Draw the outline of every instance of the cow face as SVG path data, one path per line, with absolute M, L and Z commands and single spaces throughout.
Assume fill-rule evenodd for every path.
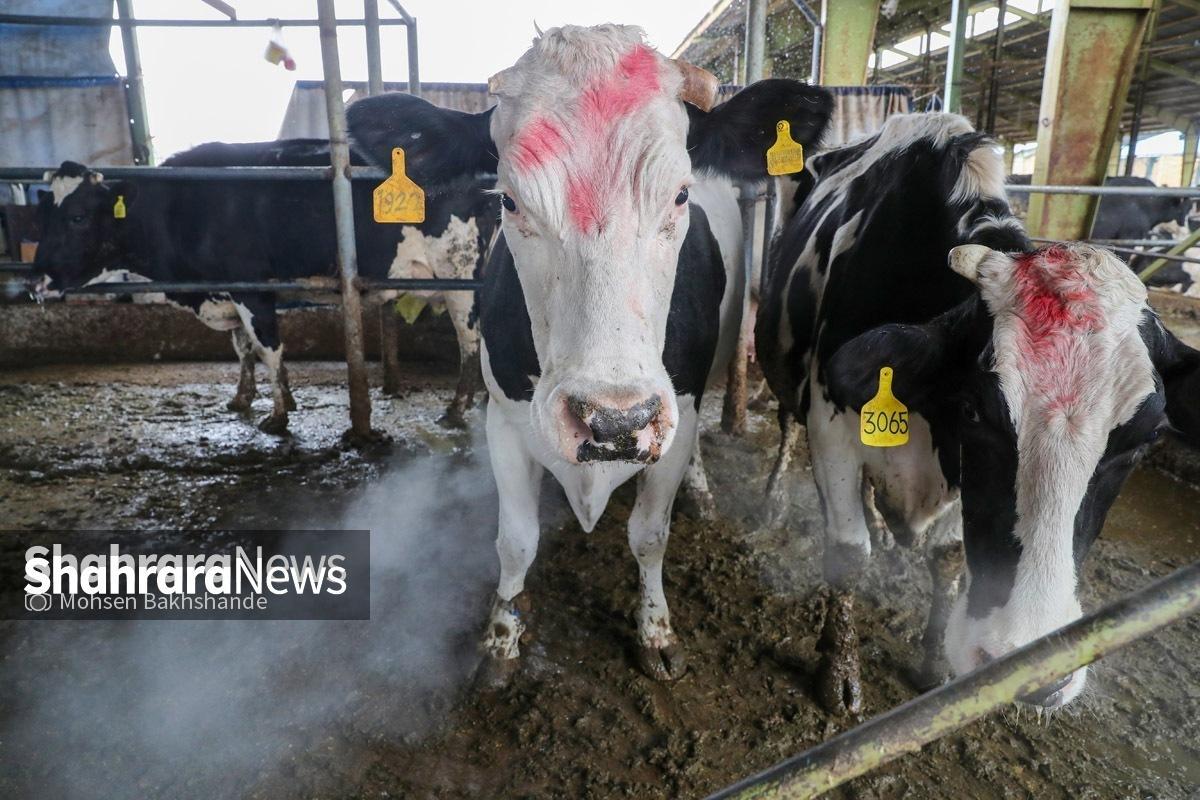
M 645 46 L 638 28 L 606 25 L 594 28 L 566 27 L 545 32 L 514 66 L 491 78 L 489 89 L 500 100 L 494 110 L 473 118 L 396 95 L 364 99 L 349 108 L 350 129 L 359 148 L 381 164 L 392 146 L 402 145 L 416 182 L 436 182 L 471 169 L 496 169 L 503 198 L 502 229 L 514 260 L 529 314 L 540 370 L 532 401 L 532 423 L 548 449 L 570 463 L 602 460 L 653 463 L 671 446 L 677 419 L 675 392 L 661 360 L 679 253 L 689 228 L 689 186 L 701 168 L 745 178 L 765 178 L 765 151 L 774 140 L 776 121 L 789 119 L 794 138 L 810 145 L 819 137 L 832 107 L 828 94 L 792 81 L 764 81 L 709 113 L 710 100 L 689 95 L 688 71 Z
M 62 290 L 82 285 L 98 277 L 102 272 L 115 266 L 120 259 L 124 219 L 117 218 L 113 209 L 120 196 L 128 215 L 134 199 L 135 189 L 125 182 L 103 183 L 103 175 L 73 162 L 64 162 L 59 170 L 47 176 L 51 189 L 39 198 L 38 216 L 41 235 L 35 259 L 35 270 L 42 274 L 32 291 L 39 296 L 48 290 Z
M 959 675 L 1077 619 L 1082 614 L 1077 593 L 1078 570 L 1125 478 L 1169 420 L 1188 437 L 1199 437 L 1200 355 L 1173 339 L 1146 304 L 1145 287 L 1107 250 L 1080 244 L 1053 247 L 1013 257 L 974 244 L 953 249 L 950 266 L 977 284 L 980 294 L 925 326 L 885 326 L 852 340 L 837 353 L 830 370 L 836 393 L 853 403 L 871 397 L 870 370 L 887 363 L 896 369 L 896 395 L 929 420 L 934 436 L 961 455 L 960 478 L 967 566 L 967 583 L 951 614 L 945 636 L 946 654 Z M 1049 708 L 1067 703 L 1081 692 L 1087 671 L 1081 669 L 1069 679 L 1027 699 Z

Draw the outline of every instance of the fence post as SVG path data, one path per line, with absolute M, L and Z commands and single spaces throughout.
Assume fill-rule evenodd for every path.
M 351 436 L 361 441 L 371 437 L 371 407 L 367 381 L 362 324 L 362 298 L 357 286 L 357 263 L 349 151 L 337 39 L 337 26 L 333 0 L 318 0 L 319 26 L 324 78 L 324 85 L 329 127 L 338 261 L 341 283 L 350 405 Z

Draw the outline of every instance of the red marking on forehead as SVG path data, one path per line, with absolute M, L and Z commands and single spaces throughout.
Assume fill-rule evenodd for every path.
M 569 218 L 578 229 L 586 233 L 597 233 L 604 225 L 603 209 L 608 205 L 607 198 L 615 189 L 613 172 L 609 160 L 615 145 L 611 140 L 618 123 L 649 103 L 661 89 L 658 59 L 653 50 L 639 44 L 623 56 L 611 72 L 593 79 L 580 93 L 577 107 L 564 123 L 574 132 L 570 140 L 561 126 L 540 115 L 519 132 L 514 139 L 512 157 L 518 171 L 528 173 L 562 157 L 570 149 L 581 149 L 584 154 L 583 164 L 568 177 L 566 189 Z
M 1017 295 L 1016 313 L 1025 328 L 1019 340 L 1019 362 L 1046 413 L 1068 413 L 1083 394 L 1082 387 L 1087 378 L 1088 358 L 1077 342 L 1079 334 L 1104 328 L 1104 322 L 1096 294 L 1074 264 L 1071 252 L 1062 246 L 1052 246 L 1016 259 L 1014 267 Z

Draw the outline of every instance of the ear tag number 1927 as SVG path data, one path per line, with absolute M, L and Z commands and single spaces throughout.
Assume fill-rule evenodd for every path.
M 395 147 L 392 151 L 392 175 L 376 188 L 373 193 L 373 214 L 375 222 L 384 223 L 422 223 L 425 219 L 425 198 L 423 190 L 405 174 L 405 158 L 403 148 Z
M 785 120 L 781 120 L 776 124 L 777 138 L 774 144 L 766 152 L 768 174 L 774 176 L 791 174 L 799 172 L 804 168 L 804 152 L 803 145 L 793 140 L 790 131 L 790 123 Z
M 879 388 L 874 398 L 864 404 L 860 413 L 860 438 L 863 444 L 875 447 L 891 447 L 907 444 L 909 437 L 909 411 L 892 393 L 893 370 L 889 366 L 880 369 Z

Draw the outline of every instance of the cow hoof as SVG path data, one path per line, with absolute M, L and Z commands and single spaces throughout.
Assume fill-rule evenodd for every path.
M 449 410 L 437 419 L 437 424 L 443 428 L 454 429 L 464 429 L 468 427 L 462 411 L 454 409 Z
M 231 411 L 242 413 L 248 412 L 252 406 L 252 398 L 239 395 L 233 398 L 226 404 L 226 408 Z
M 838 715 L 848 713 L 856 715 L 861 712 L 862 706 L 859 659 L 856 649 L 824 654 L 818 667 L 816 679 L 817 698 L 828 713 Z
M 653 679 L 662 682 L 668 682 L 677 680 L 682 677 L 687 670 L 686 657 L 682 647 L 677 641 L 662 647 L 657 647 L 646 645 L 639 645 L 638 650 L 639 663 L 644 672 Z
M 478 690 L 488 692 L 494 692 L 505 688 L 511 684 L 513 678 L 518 671 L 520 658 L 500 658 L 490 655 L 485 655 L 477 670 L 475 677 L 475 685 Z
M 288 426 L 288 419 L 286 415 L 272 414 L 259 423 L 258 428 L 262 432 L 274 435 L 286 435 Z
M 289 412 L 293 412 L 297 410 L 297 405 L 293 396 L 290 393 L 285 395 L 284 400 L 284 407 Z

